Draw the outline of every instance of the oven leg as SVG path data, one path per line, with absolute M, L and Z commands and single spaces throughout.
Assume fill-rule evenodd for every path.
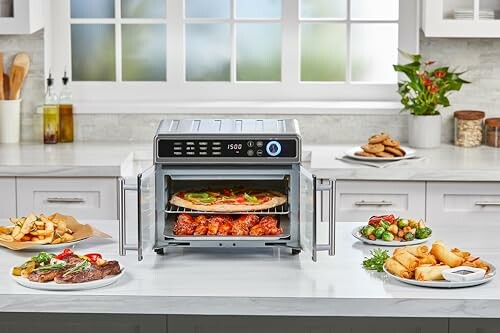
M 292 249 L 291 252 L 292 255 L 296 255 L 300 254 L 301 250 L 299 249 Z
M 165 252 L 164 248 L 159 248 L 161 249 L 157 249 L 153 250 L 156 251 L 154 252 L 160 255 L 164 255 L 165 253 Z

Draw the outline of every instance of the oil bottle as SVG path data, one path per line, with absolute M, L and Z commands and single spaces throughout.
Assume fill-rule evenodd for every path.
M 69 79 L 65 70 L 62 80 L 63 86 L 59 98 L 59 106 L 60 128 L 60 142 L 73 142 L 74 138 L 73 112 L 72 94 L 71 90 L 69 86 Z
M 54 91 L 54 81 L 51 74 L 50 72 L 47 81 L 47 91 L 45 97 L 45 102 L 43 108 L 43 139 L 45 144 L 53 144 L 59 142 L 59 132 L 60 122 L 58 100 L 56 95 Z

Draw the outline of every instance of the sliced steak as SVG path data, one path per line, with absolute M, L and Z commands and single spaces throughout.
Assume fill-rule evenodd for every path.
M 31 272 L 28 276 L 28 279 L 33 282 L 38 282 L 42 283 L 52 281 L 58 276 L 62 275 L 64 271 L 64 269 L 57 269 L 59 270 L 43 271 L 35 271 Z
M 100 269 L 94 266 L 93 266 L 88 270 L 71 273 L 64 275 L 64 274 L 54 277 L 54 281 L 59 284 L 77 283 L 90 282 L 88 281 L 101 280 L 104 276 Z
M 110 275 L 117 275 L 121 273 L 121 269 L 119 264 L 118 261 L 112 260 L 114 261 L 107 261 L 104 265 L 100 266 L 98 266 L 98 269 L 103 273 L 103 277 Z

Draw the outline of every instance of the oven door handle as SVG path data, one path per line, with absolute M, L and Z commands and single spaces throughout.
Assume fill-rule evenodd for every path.
M 316 218 L 313 222 L 313 260 L 316 261 L 316 256 L 317 252 L 322 251 L 328 251 L 328 254 L 331 256 L 335 255 L 335 229 L 334 206 L 333 202 L 334 194 L 335 180 L 330 179 L 325 183 L 317 183 L 315 187 L 315 193 L 314 191 L 315 200 L 313 201 L 317 202 L 318 193 L 324 192 L 328 193 L 328 240 L 329 240 L 327 244 L 318 244 L 316 235 L 317 229 L 317 222 L 318 224 L 317 214 L 314 214 Z M 316 203 L 313 208 L 316 209 Z
M 119 255 L 122 256 L 126 255 L 126 250 L 138 250 L 138 245 L 128 244 L 126 242 L 126 224 L 127 226 L 126 217 L 126 206 L 125 199 L 126 191 L 138 191 L 138 187 L 133 185 L 125 184 L 125 181 L 123 177 L 119 177 L 118 182 L 119 205 L 118 209 L 119 231 Z

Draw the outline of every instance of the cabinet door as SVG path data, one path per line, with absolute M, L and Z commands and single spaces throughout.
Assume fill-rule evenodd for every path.
M 35 0 L 12 0 L 12 12 L 9 17 L 4 17 L 7 15 L 0 16 L 0 35 L 5 34 L 9 35 L 12 34 L 30 34 L 42 28 L 44 24 L 44 15 L 47 9 L 43 6 L 45 1 Z M 0 1 L 0 5 L 9 5 L 9 1 L 2 0 L 4 1 Z
M 489 222 L 500 222 L 500 182 L 494 182 L 487 183 L 473 182 L 429 182 L 427 186 L 427 212 L 428 222 L 435 224 L 445 224 Z
M 50 214 L 54 212 L 59 212 L 62 214 L 71 215 L 78 219 L 92 219 L 117 220 L 118 208 L 117 196 L 118 186 L 118 181 L 114 178 L 17 178 L 17 212 L 20 216 L 32 213 L 39 213 Z
M 372 215 L 394 214 L 415 219 L 425 219 L 425 182 L 419 182 L 360 181 L 337 181 L 336 186 L 335 217 L 337 222 L 366 222 Z
M 16 217 L 16 195 L 15 182 L 15 178 L 0 178 L 0 220 L 8 219 L 10 217 Z
M 458 333 L 496 333 L 499 331 L 500 323 L 500 319 L 450 319 L 449 324 L 449 332 Z

